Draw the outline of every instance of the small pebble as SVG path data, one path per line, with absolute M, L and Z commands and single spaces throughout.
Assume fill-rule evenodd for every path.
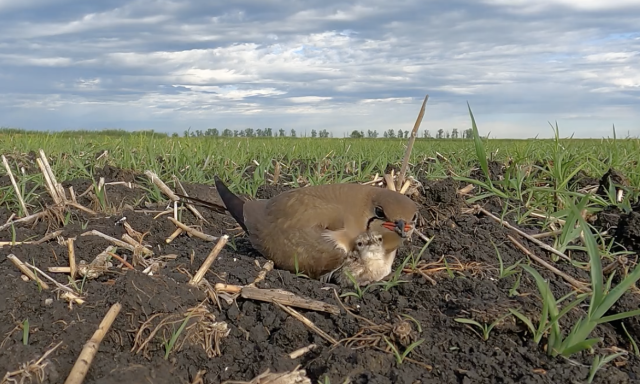
M 393 298 L 390 292 L 386 291 L 382 291 L 381 293 L 380 291 L 380 300 L 384 303 L 389 303 Z
M 231 305 L 227 311 L 227 317 L 231 320 L 237 320 L 239 316 L 239 310 L 236 305 Z
M 47 298 L 47 300 L 46 298 L 44 302 L 45 304 L 46 305 L 51 305 L 53 303 L 53 299 L 51 298 Z
M 26 282 L 30 281 L 29 280 L 29 278 L 25 275 L 21 275 L 22 280 Z

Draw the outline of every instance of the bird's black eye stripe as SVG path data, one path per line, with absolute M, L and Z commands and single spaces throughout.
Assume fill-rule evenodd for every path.
M 376 217 L 372 217 L 367 221 L 367 225 L 366 227 L 368 231 L 370 229 L 370 225 L 375 219 L 376 221 Z
M 382 208 L 378 206 L 376 206 L 374 210 L 374 215 L 376 216 L 371 217 L 367 222 L 367 231 L 370 227 L 370 224 L 375 220 L 385 220 L 385 216 L 384 212 Z

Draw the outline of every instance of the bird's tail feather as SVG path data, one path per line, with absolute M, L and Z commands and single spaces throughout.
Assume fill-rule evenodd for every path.
M 215 184 L 217 191 L 225 205 L 227 210 L 243 229 L 246 233 L 247 231 L 244 221 L 243 207 L 245 202 L 236 195 L 232 193 L 224 183 L 216 176 L 214 176 Z
M 188 202 L 199 206 L 211 209 L 219 213 L 223 213 L 227 212 L 226 207 L 215 203 L 203 200 L 193 197 L 184 195 L 174 192 L 175 195 Z

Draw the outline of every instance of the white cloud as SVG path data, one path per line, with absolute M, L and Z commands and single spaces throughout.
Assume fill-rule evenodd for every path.
M 299 97 L 294 97 L 288 98 L 286 99 L 290 101 L 293 103 L 316 103 L 327 100 L 331 100 L 333 98 L 331 97 L 330 97 L 308 96 L 303 96 Z
M 609 132 L 612 123 L 638 130 L 640 114 L 628 106 L 640 103 L 640 33 L 636 27 L 640 9 L 633 1 L 592 1 L 546 0 L 539 2 L 488 0 L 481 2 L 462 0 L 450 3 L 407 0 L 390 3 L 377 0 L 350 4 L 328 1 L 299 3 L 249 0 L 241 5 L 167 0 L 108 0 L 80 6 L 65 0 L 14 2 L 0 0 L 0 90 L 0 125 L 32 128 L 69 127 L 68 119 L 87 127 L 115 126 L 171 129 L 202 125 L 280 126 L 297 129 L 303 120 L 306 127 L 334 129 L 337 137 L 342 130 L 411 126 L 426 92 L 430 94 L 428 113 L 432 122 L 446 129 L 467 127 L 466 102 L 470 103 L 477 118 L 491 123 L 485 130 L 516 137 L 531 136 L 533 131 L 548 136 L 547 121 L 564 118 L 569 130 L 589 126 L 580 132 Z M 51 111 L 41 115 L 32 111 Z
M 512 9 L 519 8 L 525 12 L 537 12 L 555 8 L 555 7 L 560 6 L 576 10 L 589 11 L 618 10 L 628 8 L 639 8 L 638 2 L 634 0 L 541 0 L 534 2 L 526 0 L 484 0 L 488 4 L 508 7 Z

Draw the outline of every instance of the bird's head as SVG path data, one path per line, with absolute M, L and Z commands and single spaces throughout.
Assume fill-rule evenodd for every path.
M 386 250 L 397 248 L 400 244 L 414 229 L 417 216 L 418 208 L 417 204 L 403 194 L 383 188 L 376 188 L 371 197 L 370 209 L 367 228 L 377 232 L 383 235 Z

